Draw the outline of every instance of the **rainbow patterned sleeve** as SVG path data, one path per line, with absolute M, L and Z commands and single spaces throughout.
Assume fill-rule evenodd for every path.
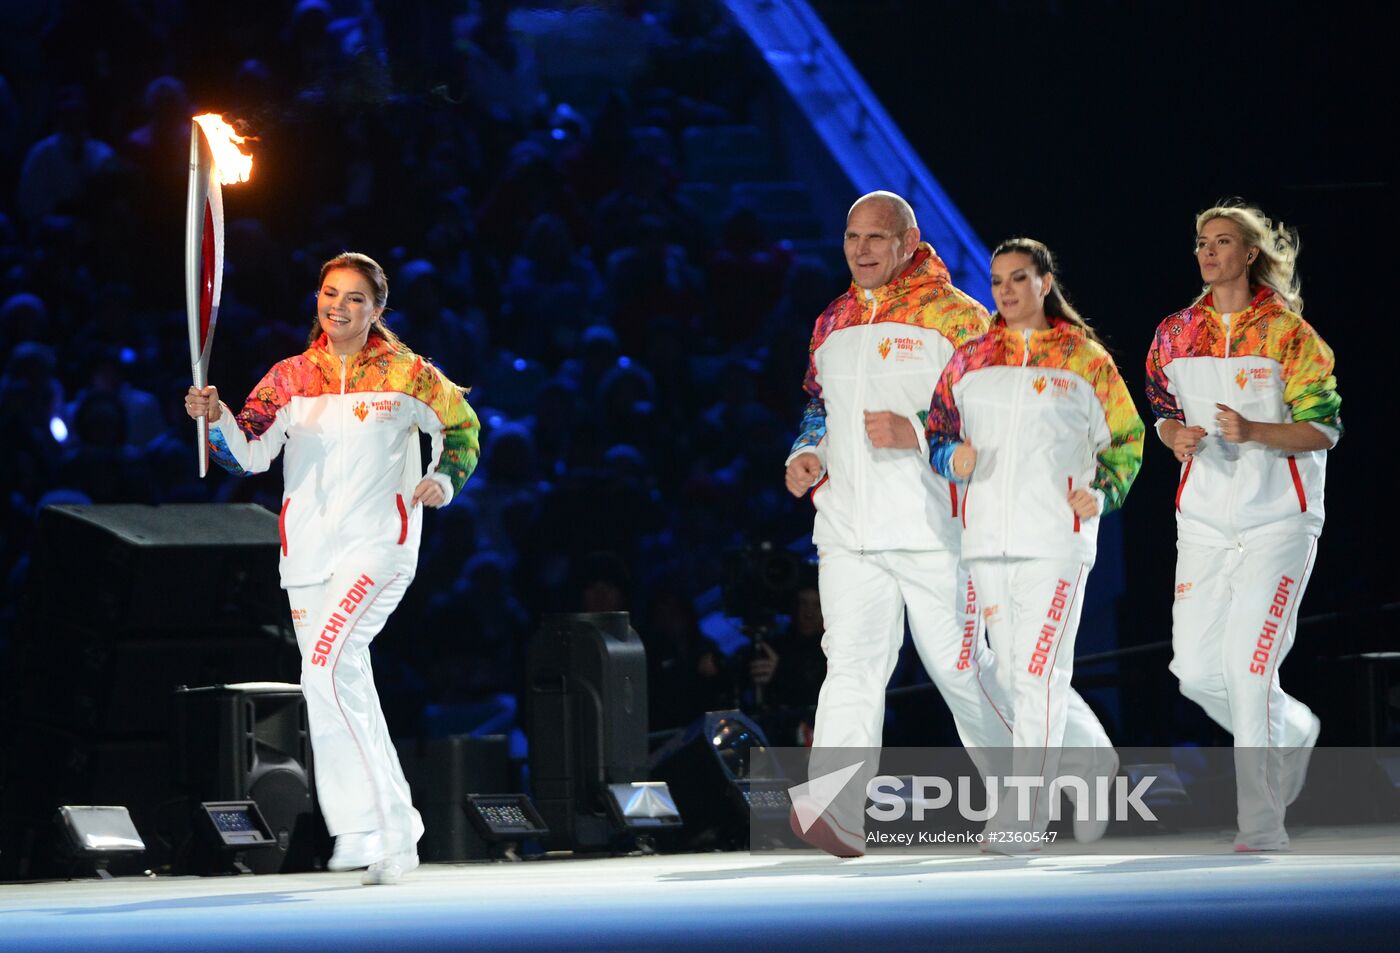
M 953 393 L 953 388 L 966 372 L 970 361 L 977 349 L 977 340 L 960 346 L 945 367 L 933 394 L 925 423 L 925 432 L 930 454 L 930 462 L 935 471 L 948 480 L 960 482 L 952 470 L 952 455 L 961 442 L 961 418 Z
M 1335 429 L 1339 435 L 1343 429 L 1340 414 L 1341 401 L 1334 372 L 1334 356 L 1330 348 L 1308 323 L 1299 318 L 1297 327 L 1284 343 L 1282 366 L 1285 402 L 1290 406 L 1293 421 L 1314 423 Z
M 450 480 L 455 498 L 476 468 L 480 453 L 480 423 L 477 414 L 467 401 L 461 389 L 430 363 L 419 358 L 413 393 L 433 411 L 442 427 L 443 448 L 435 469 Z
M 1113 360 L 1103 351 L 1091 378 L 1098 400 L 1103 408 L 1110 439 L 1109 445 L 1098 454 L 1096 474 L 1090 486 L 1103 494 L 1105 512 L 1120 508 L 1142 465 L 1145 428 L 1127 388 Z
M 1159 326 L 1146 358 L 1146 392 L 1150 408 L 1157 419 L 1174 419 L 1184 423 L 1184 413 L 1174 395 L 1170 391 L 1165 365 L 1170 362 L 1172 349 L 1168 328 L 1177 317 L 1173 316 Z
M 308 392 L 308 384 L 316 375 L 316 369 L 309 363 L 295 357 L 276 364 L 253 389 L 235 420 L 239 429 L 250 443 L 261 440 L 274 425 L 278 412 L 287 405 L 295 394 Z M 228 472 L 238 476 L 249 476 L 256 472 L 243 468 L 218 427 L 209 427 L 209 446 L 211 458 Z
M 798 435 L 792 446 L 789 456 L 805 449 L 812 450 L 818 446 L 826 434 L 826 415 L 824 401 L 819 397 L 811 397 L 808 402 L 801 419 Z
M 803 384 L 803 388 L 809 398 L 802 415 L 798 434 L 789 452 L 789 458 L 803 450 L 816 450 L 826 433 L 826 413 L 815 362 L 815 353 L 834 327 L 837 302 L 833 303 L 818 317 L 809 346 L 809 361 Z

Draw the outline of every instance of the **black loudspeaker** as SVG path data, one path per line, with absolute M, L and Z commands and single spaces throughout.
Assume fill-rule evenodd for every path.
M 83 739 L 165 735 L 169 694 L 178 686 L 297 678 L 299 659 L 278 572 L 279 539 L 276 514 L 254 505 L 52 506 L 41 513 L 31 569 L 16 628 L 13 691 L 18 716 L 66 730 Z M 50 690 L 56 682 L 67 689 L 62 693 Z
M 282 873 L 317 869 L 328 858 L 329 839 L 317 807 L 313 779 L 313 757 L 307 726 L 305 701 L 297 684 L 256 683 L 179 689 L 175 694 L 172 742 L 176 781 L 194 808 L 201 802 L 254 800 L 270 828 L 277 845 L 248 852 L 244 863 L 255 873 Z M 191 855 L 190 866 L 198 867 L 198 850 Z
M 144 863 L 157 870 L 170 861 L 163 806 L 176 794 L 169 771 L 170 698 L 178 686 L 298 678 L 299 656 L 278 574 L 279 539 L 276 514 L 254 505 L 161 505 L 48 506 L 40 515 L 30 568 L 19 602 L 7 666 L 0 673 L 0 764 L 4 775 L 24 782 L 0 785 L 0 878 L 46 869 L 28 832 L 46 824 L 60 804 L 124 804 L 149 845 Z
M 603 850 L 612 844 L 615 830 L 605 800 L 607 784 L 645 780 L 648 748 L 646 660 L 643 645 L 625 612 L 546 615 L 529 651 L 527 724 L 530 744 L 529 762 L 534 801 L 550 831 L 546 849 Z
M 40 515 L 27 596 L 28 616 L 46 626 L 66 625 L 154 635 L 161 633 L 182 637 L 191 631 L 241 633 L 251 624 L 283 621 L 288 612 L 278 579 L 279 536 L 277 515 L 253 504 L 188 504 L 157 506 L 119 504 L 46 507 Z
M 467 794 L 499 794 L 519 789 L 509 778 L 508 739 L 504 735 L 481 736 L 457 735 L 444 738 L 416 740 L 407 739 L 394 742 L 411 789 L 413 802 L 423 818 L 425 833 L 418 845 L 419 858 L 425 862 L 452 863 L 488 859 L 492 856 L 490 848 L 471 824 L 466 811 Z

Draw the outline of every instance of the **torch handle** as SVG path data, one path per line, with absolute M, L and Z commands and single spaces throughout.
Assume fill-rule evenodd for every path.
M 208 468 L 208 418 L 204 416 L 196 417 L 197 435 L 197 453 L 199 464 L 199 476 L 203 478 L 207 476 Z M 192 366 L 192 382 L 196 388 L 202 391 L 207 384 L 207 374 L 202 362 L 195 362 Z
M 199 463 L 199 475 L 202 479 L 208 475 L 208 422 L 206 417 L 202 416 L 196 419 Z

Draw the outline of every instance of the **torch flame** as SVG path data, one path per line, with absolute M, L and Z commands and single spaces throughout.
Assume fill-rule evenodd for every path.
M 248 181 L 251 175 L 252 157 L 242 152 L 238 146 L 248 139 L 236 133 L 233 128 L 219 114 L 203 114 L 192 118 L 201 127 L 213 153 L 215 169 L 222 185 L 230 185 Z

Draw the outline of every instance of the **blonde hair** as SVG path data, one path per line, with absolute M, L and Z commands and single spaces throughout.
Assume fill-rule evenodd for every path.
M 382 310 L 380 316 L 372 321 L 369 331 L 380 336 L 395 350 L 405 350 L 406 346 L 383 322 L 382 309 L 386 308 L 388 296 L 388 280 L 383 268 L 371 257 L 362 253 L 345 251 L 325 262 L 321 267 L 318 281 L 317 294 L 324 283 L 327 275 L 331 270 L 344 269 L 353 270 L 365 278 L 372 288 L 375 307 Z M 318 315 L 313 315 L 307 346 L 316 344 L 322 332 Z
M 1027 237 L 1016 237 L 1001 242 L 992 253 L 992 259 L 1004 254 L 1021 253 L 1031 258 L 1037 275 L 1056 274 L 1055 278 L 1044 300 L 1044 310 L 1047 316 L 1059 318 L 1077 326 L 1088 338 L 1101 346 L 1105 346 L 1103 341 L 1088 323 L 1069 302 L 1057 274 L 1058 268 L 1053 253 L 1043 242 Z
M 1281 223 L 1275 224 L 1261 209 L 1236 198 L 1222 201 L 1198 214 L 1194 223 L 1198 237 L 1207 223 L 1216 219 L 1227 219 L 1237 227 L 1245 245 L 1259 249 L 1258 253 L 1248 267 L 1248 278 L 1251 288 L 1268 287 L 1278 294 L 1293 312 L 1301 314 L 1304 302 L 1300 292 L 1301 282 L 1296 267 L 1300 246 L 1298 231 Z M 1197 304 L 1211 291 L 1207 285 L 1193 304 Z

